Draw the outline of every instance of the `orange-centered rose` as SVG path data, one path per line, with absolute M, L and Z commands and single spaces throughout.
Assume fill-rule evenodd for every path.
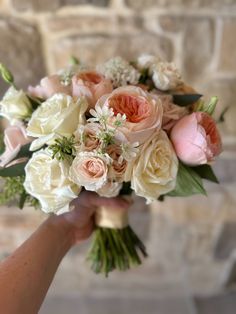
M 72 77 L 72 93 L 74 97 L 78 97 L 82 96 L 86 97 L 91 109 L 95 105 L 97 100 L 102 96 L 106 94 L 111 93 L 113 89 L 111 81 L 99 73 L 94 71 L 84 71 Z
M 112 92 L 109 96 L 101 98 L 98 102 L 100 106 L 106 105 L 113 109 L 114 113 L 114 117 L 110 119 L 109 123 L 113 123 L 115 118 L 117 114 L 126 115 L 126 120 L 119 130 L 123 132 L 129 141 L 142 143 L 146 141 L 153 133 L 159 131 L 161 126 L 162 118 L 162 107 L 160 99 L 155 99 L 152 95 L 138 87 L 134 86 L 127 86 L 118 88 Z

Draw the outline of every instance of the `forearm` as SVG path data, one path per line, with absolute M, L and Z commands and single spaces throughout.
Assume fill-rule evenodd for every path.
M 60 262 L 71 246 L 73 242 L 73 235 L 69 227 L 64 220 L 54 216 L 45 221 L 33 235 L 20 247 L 0 265 L 0 307 L 2 312 L 9 314 L 22 313 L 33 314 L 37 313 L 45 296 Z

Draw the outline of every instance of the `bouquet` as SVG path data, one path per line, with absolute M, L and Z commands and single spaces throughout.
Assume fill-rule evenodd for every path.
M 17 198 L 21 209 L 26 204 L 39 208 L 46 213 L 60 214 L 69 210 L 69 204 L 83 189 L 95 192 L 104 197 L 127 196 L 132 193 L 145 198 L 148 203 L 158 200 L 163 201 L 165 197 L 186 196 L 200 193 L 206 195 L 202 179 L 218 182 L 210 165 L 222 149 L 221 139 L 215 121 L 212 117 L 218 99 L 214 96 L 208 101 L 203 100 L 202 96 L 184 82 L 176 66 L 157 57 L 145 54 L 130 62 L 120 57 L 113 58 L 95 68 L 90 67 L 73 58 L 71 64 L 57 73 L 42 79 L 38 86 L 29 86 L 25 92 L 15 85 L 13 75 L 4 65 L 0 64 L 0 71 L 3 78 L 10 86 L 0 103 L 0 115 L 8 119 L 10 123 L 4 132 L 3 141 L 4 148 L 0 160 L 0 176 L 4 178 L 4 184 L 0 197 L 2 204 Z M 147 254 L 144 244 L 129 225 L 127 211 L 119 211 L 104 207 L 97 210 L 95 219 L 96 228 L 88 258 L 92 268 L 96 273 L 107 274 L 115 269 L 124 271 L 135 265 L 139 265 Z

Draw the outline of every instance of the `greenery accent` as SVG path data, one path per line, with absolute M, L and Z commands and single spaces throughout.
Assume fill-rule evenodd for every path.
M 217 96 L 213 96 L 208 103 L 205 102 L 200 100 L 197 105 L 195 111 L 199 111 L 208 113 L 209 115 L 213 115 L 214 112 L 218 101 L 218 97 Z
M 69 63 L 72 65 L 79 65 L 80 63 L 79 59 L 76 57 L 72 55 L 69 60 Z
M 121 229 L 117 229 L 105 228 L 97 227 L 93 235 L 93 240 L 92 245 L 87 258 L 91 265 L 92 270 L 96 273 L 103 273 L 107 277 L 110 272 L 116 269 L 123 271 L 128 270 L 132 266 L 136 266 L 142 263 L 141 257 L 147 257 L 146 249 L 144 245 L 135 233 L 130 226 Z
M 230 105 L 228 106 L 226 106 L 221 113 L 219 119 L 218 117 L 217 123 L 221 123 L 225 122 L 225 115 L 228 111 L 230 107 Z
M 200 177 L 209 181 L 211 181 L 215 183 L 219 183 L 219 181 L 214 172 L 211 166 L 207 164 L 198 166 L 192 168 Z
M 0 155 L 4 153 L 5 149 L 4 137 L 4 133 L 0 133 Z
M 55 138 L 55 143 L 49 146 L 49 148 L 52 152 L 52 158 L 55 158 L 60 161 L 65 160 L 70 160 L 75 156 L 76 152 L 75 144 L 76 145 L 75 137 L 73 134 L 70 138 L 64 136 L 56 139 Z
M 188 106 L 193 104 L 199 100 L 202 96 L 201 94 L 173 94 L 173 100 L 174 104 L 178 105 L 182 107 Z
M 23 184 L 25 180 L 25 176 L 18 176 L 14 177 L 8 177 L 2 178 L 4 181 L 4 185 L 1 192 L 0 193 L 0 203 L 1 205 L 6 204 L 12 202 L 17 202 L 19 206 L 20 209 L 22 209 L 26 203 L 31 206 L 37 209 L 40 206 L 39 201 L 27 193 L 26 192 L 24 188 Z
M 200 194 L 207 195 L 206 192 L 205 188 L 204 188 L 201 176 L 195 171 L 194 172 L 194 168 L 189 167 L 179 162 L 179 167 L 177 176 L 177 180 L 175 189 L 167 194 L 167 195 L 172 196 L 188 196 L 196 194 Z
M 0 169 L 0 176 L 3 177 L 16 177 L 25 175 L 25 167 L 27 163 L 28 162 L 23 162 L 4 168 Z
M 0 64 L 0 73 L 4 81 L 9 84 L 15 87 L 14 81 L 14 77 L 10 71 L 6 66 L 1 63 Z

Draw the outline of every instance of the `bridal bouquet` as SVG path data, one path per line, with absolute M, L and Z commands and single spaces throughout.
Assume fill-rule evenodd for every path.
M 95 192 L 104 197 L 135 194 L 145 198 L 148 203 L 158 200 L 162 201 L 164 197 L 187 196 L 199 193 L 206 194 L 202 179 L 218 182 L 210 165 L 215 158 L 221 151 L 221 139 L 212 115 L 217 102 L 217 97 L 213 97 L 207 102 L 191 87 L 185 84 L 174 64 L 150 55 L 142 55 L 136 60 L 129 62 L 120 57 L 113 58 L 95 68 L 80 63 L 73 57 L 71 65 L 55 74 L 42 79 L 38 86 L 29 86 L 25 93 L 15 85 L 13 76 L 5 66 L 0 65 L 0 71 L 4 80 L 11 85 L 0 103 L 0 114 L 11 122 L 4 132 L 3 141 L 5 147 L 0 160 L 0 176 L 5 178 L 0 200 L 3 204 L 17 198 L 21 209 L 26 204 L 39 208 L 46 213 L 60 214 L 68 211 L 70 201 L 78 196 L 83 189 Z M 147 254 L 144 245 L 129 225 L 127 212 L 115 210 L 111 208 L 98 208 L 95 219 L 96 227 L 88 259 L 94 272 L 106 274 L 115 269 L 126 270 L 133 265 L 138 265 Z

